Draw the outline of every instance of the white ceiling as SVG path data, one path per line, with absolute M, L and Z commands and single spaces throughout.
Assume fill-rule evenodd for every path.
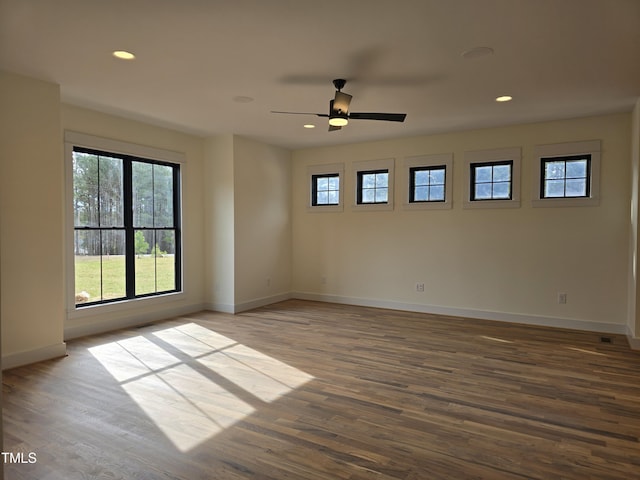
M 65 102 L 202 135 L 235 133 L 289 148 L 339 144 L 630 110 L 640 94 L 640 0 L 45 0 L 0 0 L 0 69 L 58 83 Z M 333 78 L 347 78 L 345 92 L 353 95 L 350 111 L 408 113 L 405 123 L 354 120 L 339 132 L 328 132 L 325 117 L 271 114 L 271 110 L 328 113 L 328 102 L 334 95 Z M 462 53 L 476 47 L 491 47 L 494 54 L 465 59 Z M 137 54 L 134 61 L 116 60 L 110 53 L 121 48 Z M 493 98 L 505 94 L 514 96 L 513 102 L 498 104 Z M 235 97 L 252 97 L 252 103 L 237 102 Z M 318 126 L 311 131 L 301 127 L 310 121 Z

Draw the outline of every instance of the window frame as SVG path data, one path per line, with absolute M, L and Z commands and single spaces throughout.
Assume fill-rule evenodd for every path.
M 469 187 L 470 195 L 470 201 L 477 202 L 489 202 L 506 200 L 508 201 L 513 199 L 513 160 L 501 160 L 499 161 L 479 162 L 470 164 L 470 183 Z M 491 185 L 492 189 L 495 184 L 508 184 L 509 188 L 508 197 L 493 197 L 493 191 L 490 198 L 476 198 L 476 187 L 481 184 Z M 502 167 L 507 165 L 509 168 L 509 181 L 494 181 L 494 173 L 495 167 Z M 490 182 L 481 182 L 477 181 L 477 169 L 490 167 L 492 172 L 492 177 Z
M 170 301 L 185 298 L 184 270 L 185 266 L 184 249 L 184 235 L 182 215 L 183 202 L 182 187 L 185 181 L 186 164 L 184 154 L 176 152 L 119 141 L 71 131 L 65 131 L 65 154 L 67 198 L 67 240 L 66 244 L 67 258 L 67 303 L 68 318 L 78 318 L 90 315 L 121 311 L 136 306 L 161 304 Z M 176 166 L 179 172 L 173 176 L 174 221 L 176 236 L 176 289 L 157 293 L 143 294 L 131 297 L 105 300 L 80 304 L 75 303 L 75 274 L 74 235 L 76 231 L 73 204 L 74 200 L 73 183 L 73 156 L 74 148 L 120 157 L 126 157 L 160 165 Z M 129 258 L 127 262 L 135 262 L 135 254 L 133 259 Z M 132 225 L 132 231 L 141 229 Z M 135 277 L 135 269 L 131 273 Z
M 318 165 L 312 165 L 307 168 L 307 200 L 307 211 L 316 213 L 325 212 L 339 212 L 344 210 L 344 164 L 340 163 L 334 164 Z M 315 194 L 314 189 L 314 177 L 321 177 L 323 176 L 337 176 L 339 181 L 338 204 L 315 204 L 314 198 Z
M 356 203 L 359 205 L 385 205 L 389 203 L 389 170 L 385 168 L 384 169 L 368 170 L 362 170 L 357 172 L 356 195 Z M 366 175 L 387 175 L 387 183 L 385 187 L 380 187 L 379 190 L 386 190 L 387 198 L 385 201 L 379 201 L 365 202 L 363 199 L 364 190 L 374 190 L 374 199 L 378 190 L 377 185 L 372 188 L 364 188 L 363 177 Z
M 579 155 L 552 157 L 544 157 L 540 158 L 540 195 L 541 199 L 556 199 L 560 198 L 564 199 L 583 198 L 590 198 L 591 178 L 591 157 L 590 153 L 585 155 Z M 583 177 L 568 177 L 566 171 L 567 162 L 575 162 L 578 161 L 586 161 L 586 175 Z M 566 195 L 567 184 L 567 180 L 578 179 L 584 179 L 585 185 L 585 195 Z M 565 173 L 563 177 L 558 179 L 548 179 L 546 176 L 546 167 L 548 163 L 559 163 L 563 162 L 565 166 Z M 548 196 L 545 194 L 547 181 L 562 180 L 564 185 L 564 195 L 560 196 Z
M 448 209 L 452 208 L 453 202 L 453 153 L 446 153 L 444 154 L 433 154 L 405 157 L 403 164 L 403 177 L 406 181 L 402 182 L 402 188 L 405 190 L 402 195 L 403 199 L 403 209 L 412 210 L 443 209 Z M 414 168 L 444 167 L 445 171 L 445 197 L 444 201 L 411 201 L 411 188 L 412 182 L 411 173 Z
M 388 158 L 386 159 L 355 161 L 352 165 L 354 190 L 353 195 L 353 203 L 352 207 L 354 211 L 386 211 L 393 210 L 394 206 L 394 172 L 395 158 Z M 362 174 L 373 173 L 383 173 L 387 173 L 387 202 L 374 202 L 359 203 L 362 197 L 361 186 L 361 182 Z
M 311 176 L 312 189 L 311 202 L 312 206 L 316 207 L 335 206 L 340 204 L 339 191 L 340 193 L 340 175 L 337 173 L 326 173 L 324 174 L 315 174 Z M 331 192 L 338 192 L 338 198 L 337 202 L 332 203 L 328 201 L 325 203 L 318 203 L 318 193 L 325 192 L 325 190 L 318 190 L 318 181 L 322 179 L 327 179 L 329 184 L 330 180 L 328 179 L 334 179 L 338 179 L 338 188 L 337 190 L 329 188 L 325 189 L 327 194 Z
M 510 148 L 465 152 L 465 195 L 463 203 L 463 208 L 520 208 L 520 203 L 521 149 L 518 147 Z M 474 199 L 474 190 L 475 184 L 474 180 L 475 170 L 476 166 L 495 166 L 506 164 L 511 164 L 510 199 L 495 198 L 497 199 Z
M 599 205 L 600 199 L 600 176 L 601 154 L 601 140 L 585 141 L 543 145 L 537 145 L 534 150 L 534 156 L 536 160 L 534 164 L 533 179 L 533 189 L 532 207 L 560 207 L 593 206 Z M 587 176 L 588 180 L 588 196 L 572 197 L 545 197 L 543 193 L 544 183 L 544 175 L 542 169 L 546 160 L 555 159 L 561 160 L 589 156 Z

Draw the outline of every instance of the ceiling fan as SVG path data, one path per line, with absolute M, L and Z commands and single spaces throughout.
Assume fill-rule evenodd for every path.
M 349 112 L 349 107 L 352 96 L 341 91 L 344 87 L 346 83 L 346 79 L 334 79 L 333 83 L 336 89 L 335 98 L 330 101 L 329 114 L 300 112 L 271 111 L 271 113 L 284 114 L 313 115 L 329 118 L 329 131 L 334 131 L 339 130 L 344 126 L 348 124 L 349 120 L 377 120 L 399 122 L 403 122 L 407 115 L 403 113 L 377 113 L 371 112 L 367 113 L 359 112 Z

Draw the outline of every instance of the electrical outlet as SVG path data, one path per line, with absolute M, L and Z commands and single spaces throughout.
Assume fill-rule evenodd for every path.
M 266 279 L 266 286 L 269 287 L 271 286 L 271 279 L 272 278 L 268 277 Z
M 327 281 L 327 280 L 326 276 L 322 276 L 321 279 L 321 283 L 322 285 L 326 285 Z
M 425 284 L 423 283 L 416 283 L 416 291 L 419 292 L 424 292 L 425 290 Z
M 559 292 L 558 295 L 558 304 L 566 304 L 567 302 L 567 294 L 562 292 Z

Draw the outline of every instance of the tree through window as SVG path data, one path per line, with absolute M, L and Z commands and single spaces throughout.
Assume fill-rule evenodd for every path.
M 75 281 L 76 305 L 94 304 L 177 291 L 181 290 L 179 195 L 179 166 L 131 156 L 73 147 L 73 188 Z

